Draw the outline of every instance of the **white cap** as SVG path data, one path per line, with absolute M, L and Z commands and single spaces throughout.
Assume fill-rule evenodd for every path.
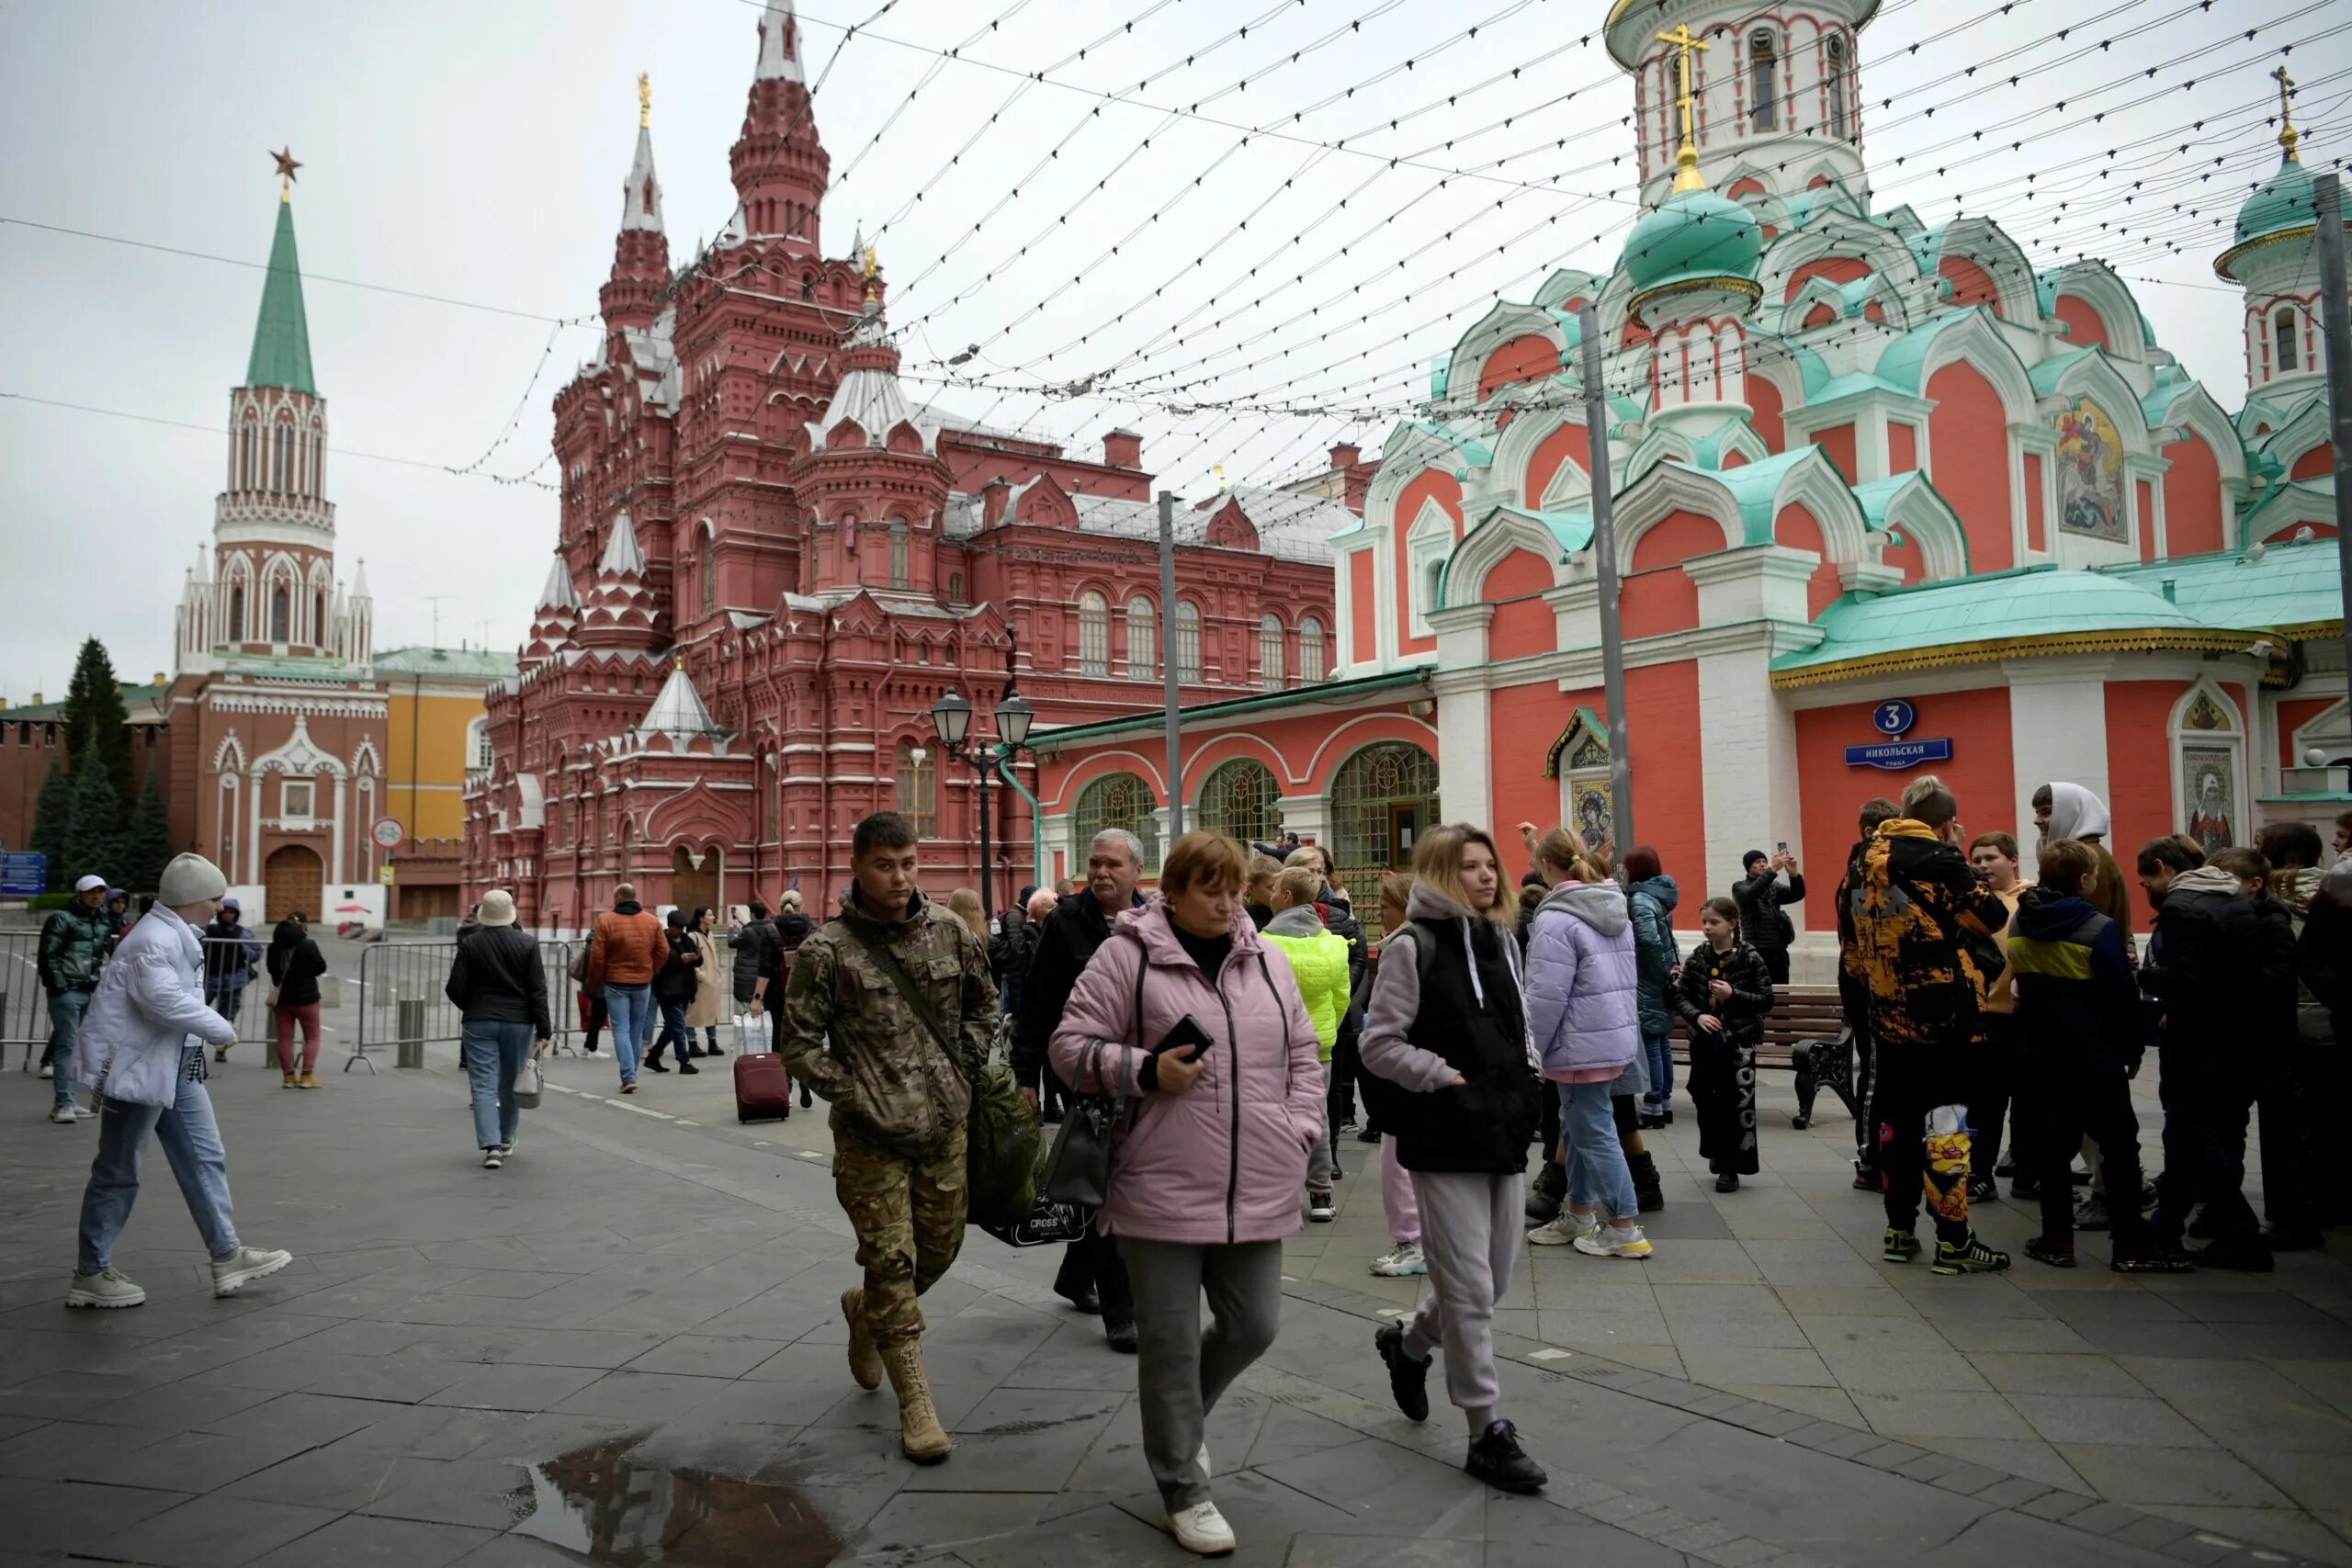
M 85 874 L 77 880 L 74 890 L 77 894 L 96 890 L 104 890 L 108 885 L 103 877 L 93 874 Z

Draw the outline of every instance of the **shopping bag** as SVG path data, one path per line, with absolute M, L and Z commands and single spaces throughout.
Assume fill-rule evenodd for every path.
M 773 1041 L 768 1018 L 763 1014 L 739 1012 L 732 1016 L 737 1055 L 763 1055 L 772 1052 Z
M 518 1109 L 526 1111 L 538 1110 L 543 1095 L 543 1077 L 537 1055 L 526 1058 L 516 1074 L 512 1088 L 512 1099 Z

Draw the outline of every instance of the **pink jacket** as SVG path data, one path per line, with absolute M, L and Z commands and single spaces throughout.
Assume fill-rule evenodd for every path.
M 1109 1198 L 1101 1218 L 1104 1231 L 1152 1240 L 1201 1245 L 1266 1242 L 1297 1233 L 1310 1148 L 1328 1133 L 1317 1037 L 1284 953 L 1261 939 L 1245 912 L 1236 919 L 1231 951 L 1214 987 L 1176 939 L 1165 900 L 1157 898 L 1124 914 L 1078 981 L 1049 1045 L 1054 1068 L 1078 1093 L 1110 1092 L 1122 1100 Z M 1183 1094 L 1142 1091 L 1137 1078 L 1150 1051 L 1188 1013 L 1212 1038 L 1205 1073 Z M 1127 1114 L 1141 1095 L 1132 1126 Z

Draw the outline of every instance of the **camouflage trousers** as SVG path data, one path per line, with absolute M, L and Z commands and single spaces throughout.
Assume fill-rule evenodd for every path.
M 833 1170 L 837 1198 L 857 1234 L 856 1259 L 865 1270 L 865 1317 L 875 1342 L 885 1345 L 918 1337 L 925 1326 L 917 1299 L 950 1269 L 959 1253 L 967 1223 L 966 1134 L 961 1126 L 932 1150 L 910 1156 L 867 1143 L 836 1126 Z

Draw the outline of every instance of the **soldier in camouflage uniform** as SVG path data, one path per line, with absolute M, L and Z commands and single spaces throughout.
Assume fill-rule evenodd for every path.
M 918 852 L 913 827 L 896 813 L 877 813 L 858 823 L 853 843 L 854 883 L 832 919 L 802 943 L 786 984 L 780 1047 L 794 1076 L 831 1104 L 836 1194 L 854 1227 L 865 1283 L 842 1294 L 852 1377 L 871 1390 L 888 1374 L 900 1404 L 903 1450 L 917 1462 L 937 1462 L 953 1450 L 931 1400 L 921 1355 L 924 1321 L 916 1299 L 946 1273 L 957 1256 L 966 1224 L 966 1126 L 973 1081 L 987 1060 L 997 1011 L 996 995 L 981 942 L 958 916 L 926 900 L 914 885 Z

